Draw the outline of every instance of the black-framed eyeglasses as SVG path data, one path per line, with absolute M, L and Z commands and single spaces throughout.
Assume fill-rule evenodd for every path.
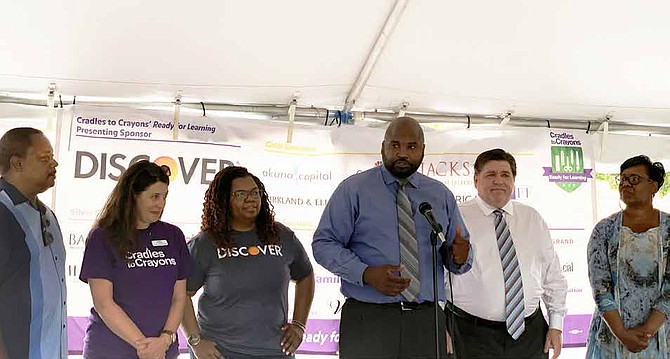
M 258 189 L 254 189 L 249 191 L 243 190 L 234 191 L 232 194 L 235 199 L 240 200 L 245 200 L 250 196 L 253 198 L 258 198 L 260 195 L 260 190 Z
M 643 180 L 649 181 L 650 182 L 654 182 L 650 178 L 643 176 L 635 174 L 634 174 L 627 176 L 623 175 L 619 175 L 615 176 L 615 180 L 617 184 L 617 185 L 622 186 L 627 181 L 630 185 L 634 186 L 638 184 Z
M 160 165 L 160 167 L 164 174 L 166 174 L 168 177 L 171 176 L 171 170 L 169 166 L 165 165 Z
M 46 215 L 46 213 L 41 213 L 40 216 L 41 223 L 42 237 L 44 246 L 48 246 L 52 244 L 54 242 L 54 238 L 52 234 L 50 233 L 48 229 L 50 225 L 50 222 Z

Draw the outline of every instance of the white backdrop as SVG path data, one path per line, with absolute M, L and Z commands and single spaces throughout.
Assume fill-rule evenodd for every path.
M 354 126 L 332 127 L 296 125 L 292 143 L 286 143 L 287 123 L 281 122 L 242 120 L 211 115 L 206 117 L 183 114 L 179 120 L 182 127 L 176 140 L 170 127 L 173 113 L 164 111 L 75 106 L 58 112 L 59 137 L 45 119 L 20 124 L 45 129 L 58 151 L 58 178 L 56 188 L 40 197 L 48 203 L 52 203 L 61 223 L 68 252 L 67 262 L 71 349 L 76 352 L 81 349 L 81 341 L 91 303 L 89 288 L 77 279 L 83 251 L 84 240 L 98 211 L 121 173 L 132 161 L 144 158 L 171 166 L 172 176 L 168 201 L 163 219 L 180 226 L 189 239 L 198 232 L 204 192 L 218 170 L 230 164 L 245 166 L 265 183 L 278 220 L 295 230 L 311 257 L 311 237 L 330 194 L 341 180 L 355 173 L 380 164 L 379 151 L 384 129 Z M 536 207 L 548 223 L 569 284 L 568 305 L 569 311 L 564 332 L 565 344 L 569 346 L 584 345 L 593 304 L 586 272 L 586 244 L 594 222 L 618 209 L 617 193 L 611 185 L 611 175 L 618 172 L 617 165 L 627 157 L 642 152 L 647 139 L 626 150 L 638 137 L 609 137 L 604 148 L 618 151 L 615 156 L 603 156 L 600 135 L 552 129 L 495 127 L 442 131 L 426 128 L 426 155 L 419 171 L 446 184 L 461 202 L 477 194 L 472 181 L 474 160 L 477 154 L 490 148 L 501 147 L 514 154 L 518 164 L 515 198 Z M 337 350 L 339 312 L 343 299 L 339 292 L 339 279 L 313 262 L 317 284 L 315 298 L 301 352 L 333 353 Z M 16 125 L 0 121 L 0 134 Z M 659 198 L 657 206 L 668 209 L 667 199 Z M 648 152 L 656 160 L 665 160 L 660 152 Z

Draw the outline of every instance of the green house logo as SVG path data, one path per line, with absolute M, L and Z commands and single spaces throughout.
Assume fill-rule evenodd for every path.
M 586 182 L 591 176 L 592 169 L 584 169 L 583 151 L 582 147 L 566 146 L 551 146 L 551 153 L 552 167 L 543 167 L 544 171 L 544 176 L 549 177 L 549 181 L 556 183 L 557 186 L 569 193 L 580 187 L 582 183 Z

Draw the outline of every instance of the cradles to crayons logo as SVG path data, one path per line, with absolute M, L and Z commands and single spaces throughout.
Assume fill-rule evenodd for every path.
M 544 171 L 543 176 L 549 177 L 549 181 L 554 183 L 566 192 L 571 192 L 577 189 L 580 185 L 588 180 L 591 176 L 592 169 L 584 169 L 584 163 L 583 152 L 581 140 L 576 139 L 574 135 L 565 132 L 561 133 L 552 132 L 550 132 L 551 145 L 551 153 L 552 167 L 543 167 Z
M 244 246 L 229 248 L 217 248 L 218 259 L 229 258 L 256 256 L 275 256 L 282 257 L 283 255 L 281 251 L 282 247 L 279 245 L 262 245 L 258 246 Z
M 87 151 L 77 151 L 75 161 L 75 170 L 74 177 L 80 179 L 98 178 L 102 180 L 109 179 L 117 181 L 122 174 L 131 165 L 141 160 L 151 160 L 148 155 L 141 154 L 131 158 L 121 153 L 116 153 L 112 154 L 106 153 L 95 154 Z M 153 161 L 159 165 L 164 165 L 170 168 L 170 181 L 172 182 L 181 176 L 185 184 L 189 184 L 193 180 L 197 180 L 200 184 L 207 185 L 211 182 L 217 172 L 226 167 L 236 165 L 232 161 L 224 159 L 204 158 L 191 158 L 177 157 L 177 160 L 167 156 L 160 156 Z
M 168 258 L 162 250 L 152 250 L 148 248 L 143 251 L 131 252 L 127 254 L 128 263 L 127 264 L 128 268 L 141 268 L 148 267 L 155 268 L 165 266 L 177 266 L 175 258 Z

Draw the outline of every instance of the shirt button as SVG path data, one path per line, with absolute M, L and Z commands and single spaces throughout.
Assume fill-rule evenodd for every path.
M 56 255 L 55 260 L 58 261 L 58 257 Z

